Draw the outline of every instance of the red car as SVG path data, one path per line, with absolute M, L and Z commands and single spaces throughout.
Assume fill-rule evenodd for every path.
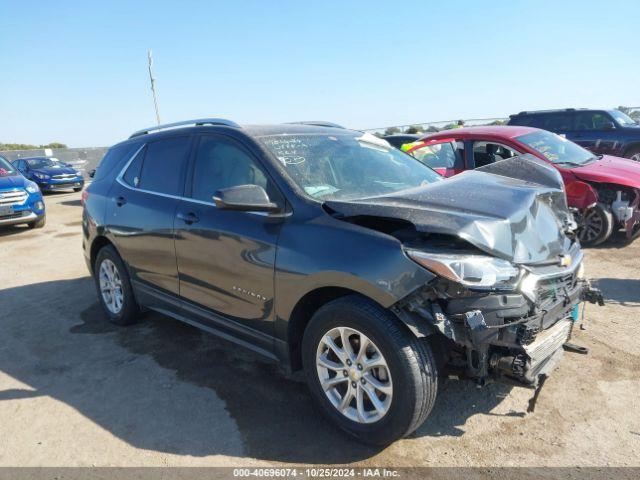
M 464 171 L 522 154 L 530 154 L 550 163 L 559 170 L 564 180 L 568 202 L 573 211 L 579 227 L 578 233 L 582 243 L 594 245 L 607 241 L 614 229 L 624 229 L 628 239 L 634 238 L 640 234 L 640 163 L 628 159 L 592 153 L 561 136 L 540 129 L 516 126 L 494 126 L 490 127 L 473 127 L 449 130 L 427 135 L 403 149 L 447 178 Z

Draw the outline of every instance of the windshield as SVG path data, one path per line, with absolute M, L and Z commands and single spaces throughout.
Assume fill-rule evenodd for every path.
M 16 169 L 13 166 L 8 160 L 1 156 L 0 157 L 0 177 L 4 177 L 9 176 L 16 175 L 17 173 Z
M 26 160 L 30 168 L 36 169 L 45 168 L 62 168 L 67 166 L 55 158 L 38 158 Z
M 545 131 L 538 131 L 516 137 L 519 141 L 525 144 L 544 155 L 550 161 L 555 164 L 572 164 L 578 166 L 587 164 L 597 160 L 597 157 L 592 153 L 561 136 Z
M 320 200 L 345 200 L 383 195 L 439 181 L 441 177 L 435 172 L 412 157 L 390 146 L 386 142 L 368 134 L 355 134 L 348 134 L 327 135 L 323 134 L 298 134 L 265 136 L 259 138 L 263 143 L 282 163 L 292 180 L 311 197 Z
M 626 114 L 618 110 L 614 110 L 609 112 L 611 115 L 619 125 L 624 127 L 629 126 L 637 126 L 637 122 L 632 118 Z

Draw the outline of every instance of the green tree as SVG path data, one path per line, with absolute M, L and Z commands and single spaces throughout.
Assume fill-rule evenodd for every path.
M 66 144 L 61 143 L 57 142 L 52 142 L 48 144 L 44 145 L 21 144 L 17 143 L 0 143 L 0 151 L 19 150 L 29 150 L 49 148 L 53 149 L 57 149 L 68 148 Z
M 422 132 L 422 128 L 420 126 L 416 125 L 411 125 L 411 126 L 407 128 L 406 133 L 409 134 L 416 134 Z
M 395 134 L 400 133 L 400 129 L 397 127 L 387 127 L 384 133 L 385 137 L 387 135 L 391 135 Z

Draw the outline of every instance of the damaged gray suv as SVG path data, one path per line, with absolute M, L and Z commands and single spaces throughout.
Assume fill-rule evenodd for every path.
M 312 396 L 326 416 L 348 433 L 367 443 L 385 444 L 413 432 L 430 415 L 442 375 L 452 373 L 478 382 L 501 381 L 529 387 L 540 385 L 560 358 L 571 331 L 573 314 L 579 301 L 601 302 L 601 296 L 582 276 L 582 257 L 558 172 L 535 159 L 513 158 L 444 180 L 428 167 L 371 135 L 320 122 L 264 126 L 241 126 L 224 119 L 201 119 L 142 130 L 110 149 L 83 195 L 83 249 L 104 309 L 114 323 L 129 324 L 144 310 L 154 310 L 203 329 L 279 362 L 290 371 L 303 370 Z

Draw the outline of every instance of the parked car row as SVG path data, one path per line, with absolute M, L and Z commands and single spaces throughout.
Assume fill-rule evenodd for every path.
M 31 228 L 43 228 L 46 222 L 45 205 L 42 192 L 64 190 L 80 191 L 84 185 L 82 174 L 70 166 L 54 158 L 48 157 L 33 157 L 14 160 L 13 164 L 0 155 L 0 226 L 27 224 Z
M 464 170 L 472 162 L 504 155 L 504 161 L 492 162 L 446 180 L 428 166 L 373 135 L 322 122 L 244 127 L 225 119 L 200 119 L 141 130 L 109 150 L 83 194 L 83 251 L 104 311 L 114 323 L 132 324 L 145 309 L 160 312 L 251 349 L 293 371 L 303 370 L 313 399 L 332 422 L 364 442 L 383 445 L 412 432 L 430 415 L 442 375 L 456 375 L 481 385 L 495 381 L 539 389 L 562 356 L 569 340 L 580 302 L 602 303 L 602 296 L 584 277 L 583 257 L 559 168 L 531 150 L 517 151 L 505 141 L 471 139 L 451 136 L 431 140 L 442 173 Z M 518 137 L 542 131 L 522 128 Z
M 438 132 L 421 136 L 415 135 L 406 143 L 407 136 L 390 136 L 385 138 L 446 177 L 524 154 L 530 154 L 550 164 L 559 171 L 564 181 L 568 203 L 579 225 L 578 236 L 584 245 L 596 245 L 605 241 L 617 230 L 624 230 L 628 239 L 632 239 L 640 235 L 640 162 L 587 150 L 563 136 L 539 129 L 525 126 L 495 126 L 491 127 L 471 127 Z M 586 113 L 575 110 L 568 113 L 582 115 Z M 637 130 L 640 135 L 640 127 L 628 127 Z M 549 113 L 545 111 L 544 115 L 556 115 Z

